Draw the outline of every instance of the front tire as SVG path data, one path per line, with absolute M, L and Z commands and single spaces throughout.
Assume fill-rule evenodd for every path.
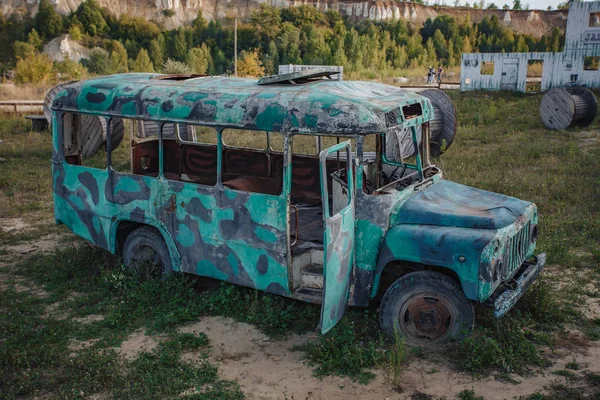
M 172 272 L 172 266 L 169 251 L 161 235 L 155 229 L 148 227 L 142 227 L 134 230 L 128 235 L 124 245 L 122 254 L 125 267 L 141 279 L 146 279 L 164 277 Z
M 415 345 L 423 345 L 439 343 L 451 338 L 460 339 L 473 328 L 474 320 L 474 310 L 473 305 L 464 295 L 459 285 L 451 278 L 443 274 L 431 271 L 418 271 L 403 276 L 394 282 L 387 290 L 382 300 L 380 308 L 380 323 L 383 330 L 390 336 L 398 335 L 405 339 L 407 343 Z

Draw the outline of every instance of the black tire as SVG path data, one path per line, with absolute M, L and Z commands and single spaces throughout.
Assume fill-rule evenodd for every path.
M 396 333 L 410 344 L 415 345 L 423 345 L 439 343 L 451 338 L 460 339 L 473 328 L 474 320 L 474 310 L 472 302 L 467 299 L 459 285 L 451 278 L 443 274 L 431 271 L 418 271 L 403 276 L 394 282 L 385 293 L 380 306 L 380 324 L 385 333 L 393 337 Z
M 142 279 L 165 277 L 173 271 L 169 251 L 161 235 L 155 229 L 148 227 L 142 227 L 134 230 L 127 237 L 124 244 L 122 254 L 124 265 L 133 273 Z

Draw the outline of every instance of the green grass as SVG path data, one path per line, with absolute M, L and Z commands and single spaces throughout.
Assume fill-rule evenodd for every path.
M 463 400 L 484 400 L 484 396 L 477 396 L 473 388 L 472 390 L 464 390 L 459 393 L 457 397 L 458 399 Z
M 352 311 L 327 334 L 319 336 L 317 340 L 307 342 L 303 345 L 295 346 L 294 350 L 303 351 L 310 365 L 315 367 L 314 374 L 318 377 L 323 377 L 329 375 L 348 376 L 353 380 L 364 384 L 372 380 L 375 376 L 369 369 L 381 364 L 386 354 L 381 351 L 385 343 L 384 338 L 377 326 L 376 316 L 370 311 Z

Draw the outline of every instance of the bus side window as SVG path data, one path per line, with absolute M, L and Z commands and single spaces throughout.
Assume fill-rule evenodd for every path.
M 271 150 L 270 145 L 277 147 L 277 143 L 283 143 L 282 134 L 274 132 L 270 133 L 270 144 L 267 139 L 267 133 L 263 131 L 240 130 L 234 129 L 224 129 L 222 135 L 223 146 L 222 181 L 224 186 L 236 190 L 274 195 L 278 195 L 282 192 L 283 172 L 283 153 Z
M 111 153 L 111 168 L 118 173 L 131 174 L 132 172 L 131 154 L 132 150 L 132 140 L 134 136 L 134 131 L 137 131 L 136 127 L 137 121 L 115 117 L 110 119 Z
M 180 167 L 178 180 L 203 185 L 212 186 L 216 185 L 217 179 L 217 133 L 215 128 L 178 123 L 176 126 L 176 131 L 181 142 L 178 163 Z M 168 154 L 165 152 L 165 170 L 167 170 L 169 161 Z M 163 127 L 163 130 L 167 127 L 166 123 Z
M 72 113 L 63 113 L 63 148 L 65 160 L 68 164 L 82 166 L 99 169 L 106 169 L 107 165 L 107 154 L 105 138 L 106 136 L 106 119 L 103 117 Z

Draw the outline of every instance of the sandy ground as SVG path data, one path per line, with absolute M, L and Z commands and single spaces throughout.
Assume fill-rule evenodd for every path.
M 600 371 L 600 347 L 577 348 L 551 354 L 554 365 L 546 371 L 530 377 L 511 376 L 517 383 L 497 380 L 494 376 L 478 380 L 471 376 L 454 371 L 446 365 L 429 361 L 413 360 L 403 370 L 400 393 L 391 387 L 382 371 L 374 371 L 377 376 L 369 385 L 361 385 L 346 378 L 328 377 L 321 380 L 313 376 L 312 370 L 301 357 L 303 353 L 290 350 L 293 345 L 303 343 L 317 334 L 294 336 L 282 341 L 272 341 L 253 326 L 226 318 L 210 317 L 181 328 L 180 332 L 205 332 L 211 343 L 211 359 L 219 364 L 221 378 L 237 380 L 248 399 L 411 399 L 424 394 L 437 397 L 455 398 L 457 394 L 466 389 L 474 389 L 477 394 L 487 399 L 508 399 L 543 391 L 544 387 L 554 382 L 565 383 L 564 378 L 552 374 L 550 371 L 564 369 L 565 364 L 575 360 L 594 373 Z M 193 355 L 186 354 L 186 359 L 192 359 Z

